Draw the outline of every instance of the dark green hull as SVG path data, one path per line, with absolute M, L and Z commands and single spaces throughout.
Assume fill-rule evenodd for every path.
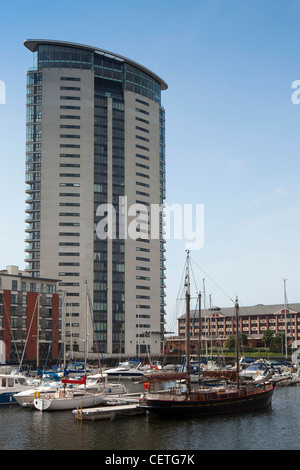
M 163 398 L 159 399 L 151 398 L 151 394 L 143 400 L 141 400 L 140 407 L 152 413 L 160 416 L 173 417 L 203 416 L 230 413 L 237 413 L 263 409 L 268 407 L 271 403 L 274 387 L 270 386 L 265 390 L 260 390 L 243 395 L 231 396 L 201 400 L 185 399 L 187 400 L 175 400 Z

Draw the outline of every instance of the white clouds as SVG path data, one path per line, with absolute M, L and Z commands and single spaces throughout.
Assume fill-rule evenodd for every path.
M 233 158 L 228 161 L 228 166 L 230 171 L 233 172 L 237 172 L 245 168 L 246 167 L 246 163 L 244 160 L 237 158 Z
M 287 194 L 286 195 L 286 190 L 282 187 L 278 187 L 274 189 L 271 194 L 271 198 L 285 198 Z
M 248 209 L 254 209 L 260 207 L 265 208 L 270 207 L 270 204 L 274 205 L 274 203 L 275 203 L 286 198 L 288 194 L 286 189 L 283 187 L 277 187 L 263 194 L 255 195 L 251 201 L 250 199 L 246 205 Z

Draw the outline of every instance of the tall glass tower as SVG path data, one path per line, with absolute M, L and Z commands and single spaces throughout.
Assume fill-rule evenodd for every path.
M 33 67 L 27 73 L 26 166 L 26 234 L 26 255 L 27 269 L 33 277 L 60 278 L 60 287 L 65 293 L 66 316 L 65 329 L 68 350 L 76 351 L 95 351 L 95 340 L 103 352 L 112 355 L 160 354 L 162 347 L 165 307 L 165 253 L 163 233 L 163 211 L 157 212 L 157 207 L 162 207 L 165 198 L 165 111 L 161 104 L 161 91 L 167 89 L 167 84 L 154 73 L 143 66 L 117 54 L 85 45 L 51 40 L 27 40 L 23 43 L 33 54 Z

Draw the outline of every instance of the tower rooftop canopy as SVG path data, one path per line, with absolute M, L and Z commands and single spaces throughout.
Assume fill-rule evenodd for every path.
M 132 60 L 118 54 L 112 52 L 86 45 L 71 42 L 54 40 L 38 39 L 28 39 L 24 41 L 24 46 L 32 52 L 36 52 L 38 45 L 52 45 L 57 46 L 78 48 L 90 51 L 119 61 L 124 62 L 136 67 L 142 71 L 148 74 L 155 80 L 160 84 L 161 90 L 166 90 L 168 87 L 167 83 L 157 75 L 147 68 L 140 64 Z

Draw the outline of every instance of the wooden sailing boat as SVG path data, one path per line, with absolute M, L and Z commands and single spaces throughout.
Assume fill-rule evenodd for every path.
M 190 362 L 189 358 L 190 350 L 189 344 L 190 340 L 189 329 L 190 296 L 189 283 L 189 252 L 187 252 L 186 285 L 186 374 L 153 374 L 144 376 L 145 388 L 144 396 L 140 400 L 140 407 L 150 412 L 160 416 L 171 416 L 175 417 L 186 416 L 197 416 L 219 414 L 233 412 L 241 412 L 266 408 L 271 403 L 274 387 L 273 382 L 267 382 L 259 385 L 240 385 L 239 380 L 239 360 L 238 331 L 238 315 L 239 307 L 237 298 L 235 303 L 236 323 L 236 340 L 237 370 L 235 371 L 236 383 L 228 384 L 222 386 L 204 388 L 199 386 L 193 389 L 191 388 L 190 379 Z M 166 391 L 155 391 L 151 390 L 154 382 L 159 382 L 168 380 L 175 381 L 181 379 L 186 381 L 186 391 L 174 387 Z M 221 378 L 225 379 L 232 378 L 233 371 L 215 371 Z

